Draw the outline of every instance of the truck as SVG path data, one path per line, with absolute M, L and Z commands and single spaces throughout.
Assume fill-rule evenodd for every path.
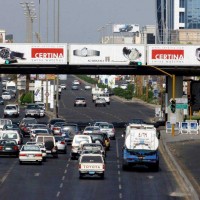
M 15 82 L 13 81 L 8 81 L 5 86 L 5 90 L 8 91 L 12 90 L 11 91 L 16 94 L 17 91 L 17 87 Z
M 86 176 L 94 177 L 97 176 L 103 179 L 104 179 L 105 165 L 105 163 L 104 158 L 102 154 L 81 154 L 80 158 L 79 159 L 79 177 L 80 179 Z
M 126 170 L 133 166 L 140 165 L 147 166 L 150 170 L 157 171 L 159 170 L 159 155 L 158 150 L 159 142 L 156 129 L 153 125 L 143 124 L 130 124 L 126 127 L 124 144 L 122 150 L 122 170 Z

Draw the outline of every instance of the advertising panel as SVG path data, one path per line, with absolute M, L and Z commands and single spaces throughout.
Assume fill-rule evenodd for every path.
M 146 50 L 145 45 L 123 44 L 104 45 L 94 44 L 72 44 L 70 45 L 69 46 L 69 64 L 72 65 L 77 65 L 75 64 L 84 65 L 130 65 L 131 62 L 141 62 L 142 64 L 146 64 Z
M 115 33 L 130 32 L 132 33 L 139 32 L 139 25 L 137 24 L 114 24 L 113 27 L 113 32 Z
M 6 42 L 5 39 L 5 30 L 0 30 L 0 43 L 5 43 Z M 0 46 L 0 48 L 1 48 L 1 47 Z
M 0 45 L 0 64 L 5 64 L 8 60 L 9 64 L 21 64 L 19 65 L 28 64 L 38 64 L 42 65 L 53 64 L 59 65 L 60 64 L 67 64 L 67 44 L 16 44 L 8 44 L 8 43 Z
M 148 45 L 147 48 L 147 65 L 170 66 L 190 66 L 188 65 L 195 66 L 199 66 L 200 64 L 200 45 Z

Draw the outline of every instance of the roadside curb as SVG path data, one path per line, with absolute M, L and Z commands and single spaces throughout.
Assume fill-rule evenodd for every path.
M 198 194 L 187 177 L 179 165 L 176 161 L 174 157 L 170 151 L 165 140 L 161 140 L 164 148 L 171 160 L 173 164 L 177 170 L 178 174 L 179 174 L 183 181 L 186 185 L 189 193 L 191 194 L 192 200 L 199 200 Z

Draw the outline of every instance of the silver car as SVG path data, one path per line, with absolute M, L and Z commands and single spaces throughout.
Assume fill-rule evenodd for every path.
M 25 117 L 29 116 L 36 117 L 40 117 L 40 108 L 38 104 L 28 104 L 25 110 Z
M 98 97 L 95 101 L 95 105 L 96 107 L 100 105 L 103 105 L 105 107 L 107 103 L 105 99 L 105 98 Z
M 9 104 L 5 106 L 4 111 L 4 118 L 9 117 L 7 116 L 12 117 L 10 116 L 18 117 L 19 116 L 18 107 L 14 104 Z
M 65 142 L 65 138 L 61 136 L 54 136 L 55 138 L 57 148 L 59 152 L 63 152 L 65 155 L 67 152 L 67 143 Z

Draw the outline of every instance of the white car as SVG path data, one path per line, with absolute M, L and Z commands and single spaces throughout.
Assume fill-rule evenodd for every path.
M 84 89 L 85 87 L 85 90 L 91 90 L 93 88 L 89 85 L 85 85 Z
M 12 117 L 10 116 L 18 117 L 19 116 L 19 112 L 18 108 L 16 104 L 9 104 L 5 106 L 4 111 L 4 118 L 9 117 L 7 116 Z
M 54 136 L 55 138 L 56 144 L 59 152 L 63 152 L 65 155 L 67 152 L 67 143 L 65 142 L 65 138 L 62 136 Z
M 99 133 L 100 131 L 100 130 L 99 126 L 86 126 L 84 129 L 83 134 L 95 133 Z
M 6 91 L 2 93 L 2 99 L 7 100 L 11 100 L 12 97 L 10 92 L 9 92 Z
M 2 118 L 0 120 L 0 130 L 2 130 L 4 125 L 12 125 L 12 121 L 10 119 L 6 119 Z
M 107 103 L 105 99 L 106 98 L 98 97 L 95 101 L 95 107 L 100 106 L 98 105 L 103 105 L 105 107 Z
M 102 132 L 106 132 L 109 138 L 115 139 L 115 129 L 113 124 L 109 123 L 102 123 L 98 126 L 100 127 L 100 131 Z
M 129 88 L 128 87 L 128 84 L 122 84 L 121 83 L 120 88 L 125 89 Z
M 48 134 L 46 135 L 50 134 L 48 129 L 46 128 L 47 129 L 43 128 L 39 128 L 37 129 L 31 129 L 30 134 L 30 139 L 33 140 L 35 139 L 37 135 L 42 134 Z
M 46 149 L 44 145 L 44 143 L 28 142 L 26 142 L 26 145 L 38 145 L 40 148 L 42 152 L 43 161 L 46 161 L 47 153 L 46 154 Z
M 60 88 L 66 90 L 66 84 L 60 84 Z
M 80 85 L 80 81 L 78 80 L 74 80 L 72 84 L 75 85 Z
M 37 162 L 38 164 L 42 164 L 43 157 L 42 152 L 39 146 L 35 145 L 23 145 L 20 150 L 19 155 L 19 164 L 22 164 L 24 162 Z

